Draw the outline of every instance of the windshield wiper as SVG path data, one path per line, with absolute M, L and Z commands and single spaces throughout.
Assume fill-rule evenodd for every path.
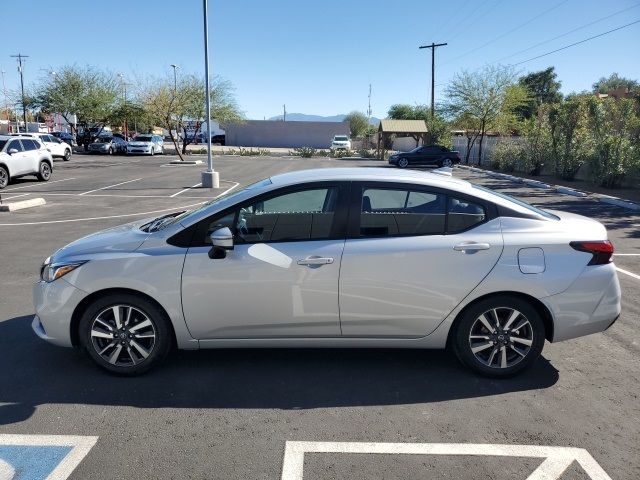
M 183 211 L 177 211 L 179 212 L 174 212 L 157 218 L 147 224 L 144 225 L 140 228 L 144 231 L 148 233 L 156 231 L 163 225 L 165 221 L 178 215 L 185 212 Z

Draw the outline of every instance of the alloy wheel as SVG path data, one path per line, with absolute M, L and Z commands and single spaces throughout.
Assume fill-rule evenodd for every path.
M 90 334 L 92 346 L 97 354 L 105 361 L 112 365 L 119 367 L 129 367 L 139 364 L 149 357 L 156 344 L 156 327 L 150 318 L 142 311 L 130 305 L 119 304 L 111 306 L 100 312 L 92 321 Z
M 408 160 L 405 158 L 400 158 L 398 162 L 398 166 L 401 168 L 406 168 L 408 165 Z
M 51 175 L 51 168 L 47 162 L 42 162 L 40 168 L 40 172 L 41 176 L 45 181 L 49 179 Z
M 523 313 L 515 309 L 507 307 L 501 307 L 488 310 L 477 317 L 471 328 L 469 336 L 469 346 L 472 353 L 478 361 L 484 365 L 492 368 L 503 369 L 511 367 L 522 361 L 530 352 L 534 341 L 532 324 Z
M 0 168 L 0 189 L 5 188 L 8 184 L 8 175 L 5 169 L 4 168 Z
M 451 159 L 447 158 L 445 159 L 444 159 L 442 163 L 443 167 L 452 167 L 453 163 Z

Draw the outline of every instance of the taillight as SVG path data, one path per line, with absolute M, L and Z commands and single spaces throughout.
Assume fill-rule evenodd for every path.
M 610 240 L 605 240 L 603 241 L 576 241 L 570 242 L 570 246 L 576 250 L 591 253 L 593 256 L 588 265 L 599 265 L 606 264 L 612 261 L 612 256 L 614 252 L 614 247 Z

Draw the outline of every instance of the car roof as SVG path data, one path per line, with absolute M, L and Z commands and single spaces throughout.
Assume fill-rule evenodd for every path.
M 347 168 L 324 168 L 291 172 L 277 175 L 270 178 L 272 183 L 279 186 L 318 181 L 365 181 L 411 183 L 417 183 L 432 186 L 438 186 L 458 190 L 467 190 L 472 186 L 469 182 L 446 175 L 422 171 L 375 167 L 351 167 Z

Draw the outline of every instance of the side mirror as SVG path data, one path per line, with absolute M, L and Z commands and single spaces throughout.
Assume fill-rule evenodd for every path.
M 18 153 L 18 150 L 15 148 L 11 148 L 10 150 L 9 148 L 8 154 L 11 155 Z
M 226 257 L 226 251 L 234 249 L 233 235 L 231 231 L 227 226 L 214 231 L 210 235 L 210 239 L 212 244 L 212 248 L 209 252 L 209 257 L 212 259 L 221 259 Z

